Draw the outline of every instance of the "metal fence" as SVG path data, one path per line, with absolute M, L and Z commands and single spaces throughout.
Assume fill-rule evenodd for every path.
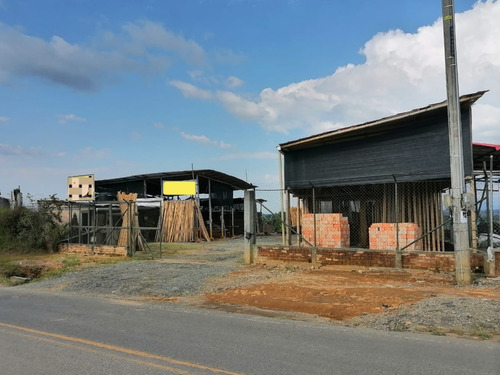
M 68 223 L 68 236 L 65 242 L 72 244 L 105 245 L 126 247 L 131 256 L 135 251 L 152 251 L 163 243 L 183 243 L 192 242 L 202 239 L 209 240 L 209 236 L 201 209 L 194 199 L 180 200 L 165 200 L 159 199 L 127 200 L 104 202 L 67 202 L 62 211 L 63 222 Z
M 471 189 L 476 197 L 476 203 L 473 215 L 476 225 L 473 229 L 472 235 L 473 247 L 483 248 L 492 247 L 500 247 L 500 172 L 491 170 L 487 172 L 486 168 L 480 173 L 476 174 L 476 177 L 471 185 Z
M 161 222 L 159 206 L 153 205 L 139 208 L 136 202 L 132 201 L 125 202 L 89 202 L 81 203 L 69 202 L 63 207 L 62 218 L 68 225 L 68 237 L 65 242 L 69 243 L 78 244 L 124 246 L 132 253 L 136 250 L 148 250 L 148 243 L 156 241 L 159 231 L 159 226 Z
M 390 250 L 453 251 L 453 239 L 451 217 L 446 197 L 449 193 L 449 180 L 434 181 L 398 182 L 383 184 L 325 187 L 314 187 L 298 190 L 257 190 L 257 244 L 269 243 L 269 237 L 283 244 L 338 248 L 356 248 L 380 250 Z M 468 218 L 471 236 L 470 245 L 476 248 L 482 245 L 476 240 L 482 238 L 490 225 L 497 234 L 499 228 L 498 203 L 494 203 L 498 193 L 498 181 L 488 186 L 482 181 L 468 180 L 467 189 L 477 195 L 477 204 L 470 209 Z M 489 211 L 484 208 L 490 207 Z

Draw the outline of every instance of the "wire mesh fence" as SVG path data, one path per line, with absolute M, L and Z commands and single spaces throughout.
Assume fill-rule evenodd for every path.
M 257 232 L 263 235 L 272 233 L 285 244 L 335 248 L 357 248 L 379 250 L 400 250 L 453 251 L 453 237 L 451 215 L 446 197 L 449 193 L 450 180 L 433 180 L 416 182 L 398 182 L 382 184 L 346 186 L 319 187 L 290 191 L 277 190 L 267 191 L 257 190 L 258 224 Z M 471 207 L 467 218 L 472 233 L 478 233 L 478 222 L 482 231 L 482 215 L 475 216 L 475 208 Z M 473 181 L 469 181 L 468 186 L 469 191 L 474 190 Z M 256 243 L 263 242 L 265 237 L 259 236 Z M 471 246 L 478 245 L 473 243 L 471 235 Z M 488 200 L 493 201 L 493 196 Z
M 446 180 L 427 181 L 345 186 L 315 187 L 300 190 L 256 189 L 256 207 L 257 211 L 255 229 L 257 245 L 283 244 L 335 248 L 355 248 L 379 250 L 417 250 L 443 252 L 453 250 L 453 234 L 448 200 L 450 181 Z M 232 206 L 219 211 L 210 210 L 205 201 L 197 203 L 193 200 L 171 201 L 159 198 L 143 200 L 128 199 L 121 201 L 99 202 L 59 202 L 58 207 L 61 211 L 62 222 L 68 225 L 67 243 L 121 246 L 136 250 L 149 250 L 149 244 L 165 242 L 191 242 L 200 239 L 214 239 L 218 227 L 223 228 L 219 237 L 240 235 L 243 227 L 243 201 L 235 199 Z M 467 181 L 467 189 L 474 198 L 467 217 L 469 223 L 471 248 L 500 247 L 500 175 L 486 171 Z M 38 209 L 42 201 L 27 204 L 30 209 Z
M 158 228 L 159 210 L 147 210 L 151 213 L 139 215 L 137 203 L 133 201 L 122 201 L 124 202 L 80 203 L 71 203 L 70 201 L 63 211 L 63 218 L 68 224 L 68 236 L 66 243 L 81 244 L 121 246 L 133 249 L 140 248 L 142 251 L 147 245 L 148 240 L 153 241 Z
M 500 173 L 497 171 L 483 169 L 482 173 L 477 173 L 471 188 L 476 197 L 476 203 L 473 217 L 476 223 L 472 234 L 474 247 L 483 248 L 492 247 L 500 248 Z
M 210 240 L 209 235 L 200 206 L 193 199 L 181 200 L 164 200 L 160 199 L 134 200 L 123 199 L 118 201 L 102 202 L 67 202 L 62 211 L 62 221 L 68 224 L 68 235 L 65 242 L 71 244 L 99 245 L 124 247 L 128 249 L 127 253 L 131 255 L 136 251 L 152 251 L 158 248 L 158 244 L 165 243 L 181 243 L 194 242 L 200 239 Z

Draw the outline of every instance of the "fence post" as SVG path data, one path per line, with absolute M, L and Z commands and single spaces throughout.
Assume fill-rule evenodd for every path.
M 255 259 L 254 247 L 256 242 L 255 233 L 255 214 L 256 210 L 255 199 L 255 190 L 246 190 L 244 193 L 244 256 L 244 264 L 250 264 L 254 263 Z
M 286 193 L 286 204 L 285 213 L 286 223 L 285 227 L 286 233 L 286 246 L 291 246 L 291 219 L 290 198 L 290 192 L 287 188 Z
M 315 188 L 313 185 L 312 189 L 313 211 L 313 223 L 314 241 L 314 245 L 311 251 L 311 263 L 316 263 L 317 253 L 317 248 L 316 250 L 317 242 L 317 236 L 316 229 L 317 231 L 316 222 L 316 201 L 315 192 Z
M 128 217 L 128 224 L 127 222 L 128 227 L 127 232 L 128 232 L 127 243 L 128 248 L 127 253 L 128 256 L 132 256 L 132 219 L 131 206 L 130 201 L 127 201 L 127 209 L 129 214 Z
M 399 236 L 399 223 L 400 219 L 399 206 L 398 183 L 395 176 L 393 175 L 395 187 L 395 206 L 396 236 L 396 241 L 395 264 L 395 268 L 397 269 L 401 269 L 402 267 L 402 253 L 400 249 Z
M 297 227 L 296 233 L 297 231 L 297 245 L 299 245 L 299 247 L 302 243 L 302 239 L 301 220 L 301 200 L 298 196 L 297 198 L 297 215 L 296 219 Z
M 280 205 L 281 225 L 282 241 L 282 245 L 286 245 L 285 241 L 286 241 L 285 237 L 284 212 L 284 194 L 285 190 L 284 186 L 284 182 L 283 165 L 281 148 L 278 145 L 279 172 L 280 184 Z
M 97 239 L 97 210 L 96 206 L 95 201 L 90 203 L 93 207 L 92 229 L 92 237 L 91 249 L 93 255 L 95 252 L 95 246 Z

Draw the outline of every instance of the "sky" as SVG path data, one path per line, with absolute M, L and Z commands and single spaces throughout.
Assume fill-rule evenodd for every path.
M 55 194 L 62 199 L 67 199 L 67 177 L 94 173 L 97 180 L 139 174 L 197 169 L 212 169 L 238 177 L 264 189 L 279 189 L 278 145 L 298 138 L 378 119 L 445 100 L 446 92 L 441 1 L 437 0 L 185 0 L 181 1 L 147 0 L 0 0 L 0 197 L 9 197 L 14 188 L 20 187 L 24 195 L 39 199 Z M 459 88 L 461 95 L 483 90 L 490 90 L 473 106 L 473 142 L 500 143 L 500 0 L 455 0 Z

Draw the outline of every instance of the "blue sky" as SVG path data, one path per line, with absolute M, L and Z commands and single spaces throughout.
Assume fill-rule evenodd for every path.
M 125 0 L 0 0 L 0 196 L 9 197 L 11 190 L 19 186 L 24 193 L 40 199 L 54 193 L 65 200 L 67 176 L 93 174 L 99 179 L 154 172 L 210 168 L 236 176 L 265 189 L 279 188 L 277 147 L 280 143 L 336 128 L 353 125 L 441 101 L 446 98 L 440 0 L 337 1 L 333 0 L 188 0 L 180 1 L 148 0 L 139 1 Z M 460 94 L 490 90 L 474 107 L 473 136 L 475 142 L 500 143 L 500 1 L 455 0 Z

